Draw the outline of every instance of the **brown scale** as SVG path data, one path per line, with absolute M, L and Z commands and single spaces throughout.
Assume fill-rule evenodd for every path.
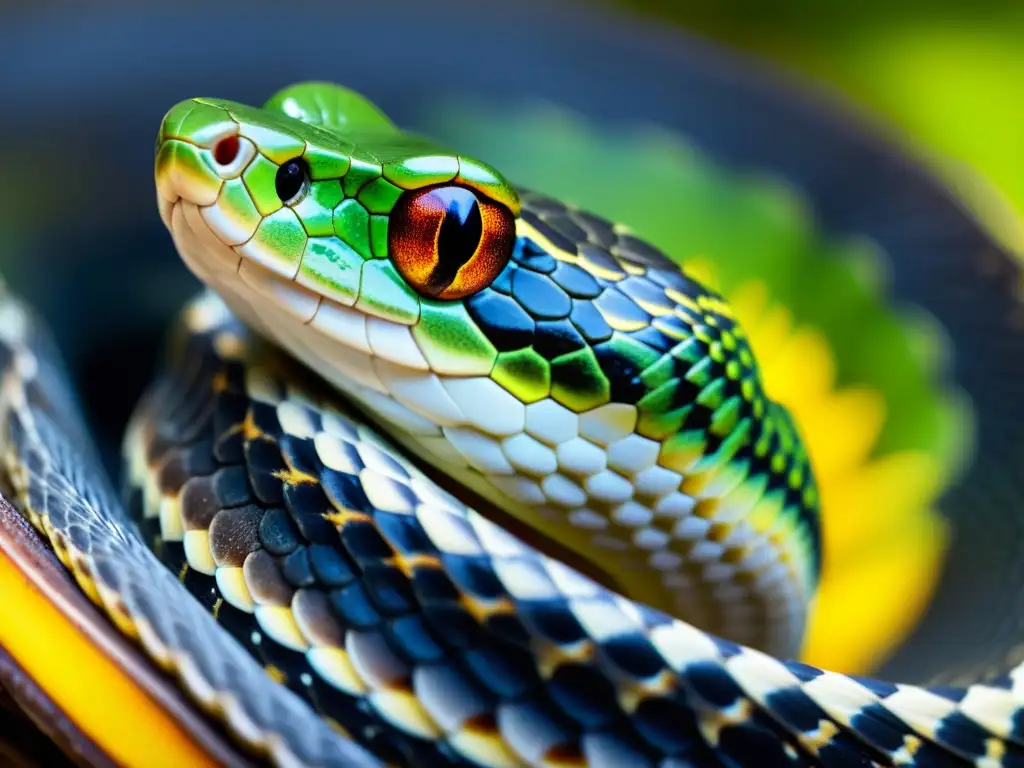
M 543 756 L 543 764 L 555 768 L 581 768 L 588 764 L 578 744 L 572 743 L 563 743 L 554 745 L 546 750 Z
M 249 552 L 242 564 L 245 580 L 251 591 L 254 599 L 261 604 L 266 604 L 278 606 L 286 606 L 290 605 L 297 589 L 286 581 L 275 559 L 263 549 L 256 549 Z
M 191 477 L 185 484 L 181 492 L 181 510 L 183 526 L 186 531 L 193 530 L 207 530 L 219 509 L 212 486 L 212 477 L 208 476 Z
M 245 507 L 222 509 L 214 517 L 209 528 L 210 548 L 215 561 L 219 565 L 241 567 L 249 553 L 253 552 L 261 546 L 258 535 L 259 525 L 262 513 L 258 507 L 250 505 Z
M 345 629 L 335 617 L 328 597 L 320 590 L 305 588 L 300 588 L 295 594 L 292 604 L 293 613 L 305 631 L 316 644 L 334 647 L 344 647 Z
M 211 552 L 219 565 L 241 566 L 255 598 L 268 602 L 280 602 L 291 587 L 283 583 L 278 566 L 259 544 L 258 529 L 263 513 L 256 505 L 220 508 L 215 490 L 217 482 L 230 467 L 223 467 L 211 474 L 189 478 L 183 470 L 187 465 L 191 446 L 178 444 L 172 439 L 160 438 L 150 430 L 144 436 L 151 471 L 158 473 L 161 490 L 166 497 L 180 496 L 183 526 L 188 530 L 209 530 Z M 260 661 L 271 677 L 306 697 L 315 709 L 326 717 L 328 713 L 315 688 L 291 678 L 278 660 L 289 659 L 288 666 L 306 667 L 304 656 L 281 646 L 258 630 L 244 631 L 238 638 Z M 326 596 L 316 590 L 300 590 L 295 593 L 294 607 L 304 627 L 315 636 L 336 646 L 343 646 L 344 631 L 334 618 Z M 195 594 L 217 594 L 213 578 L 189 569 L 179 544 L 167 556 L 180 558 L 177 567 L 180 579 Z M 244 420 L 228 427 L 215 437 L 222 443 L 232 435 L 275 445 L 275 440 L 257 425 L 251 408 L 247 408 Z M 393 737 L 385 737 L 390 730 L 368 720 L 359 738 L 387 760 L 395 759 Z M 207 605 L 213 616 L 223 623 L 226 615 L 236 621 L 244 615 L 218 596 Z M 210 380 L 218 383 L 206 391 L 222 394 L 230 390 L 227 373 L 222 372 Z M 316 482 L 316 478 L 286 470 L 279 479 L 298 482 Z M 432 754 L 433 746 L 421 744 L 414 749 L 427 755 Z M 191 438 L 199 439 L 200 429 L 187 429 Z M 253 617 L 247 615 L 245 621 L 256 627 Z M 210 420 L 209 409 L 199 408 L 207 411 L 205 422 Z M 345 695 L 331 692 L 332 697 Z

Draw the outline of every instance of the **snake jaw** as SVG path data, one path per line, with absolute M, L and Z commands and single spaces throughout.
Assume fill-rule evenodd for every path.
M 171 232 L 172 226 L 172 212 L 179 198 L 170 199 L 166 198 L 159 190 L 157 193 L 157 202 L 158 210 L 161 220 L 166 228 Z
M 226 282 L 229 290 L 231 281 L 223 279 L 225 275 L 237 273 L 242 257 L 219 241 L 204 222 L 197 206 L 180 198 L 166 208 L 161 208 L 161 217 L 167 209 L 165 224 L 167 223 L 176 248 L 181 255 L 186 265 L 197 277 L 205 282 L 212 282 L 221 290 Z
M 175 245 L 188 269 L 220 295 L 232 311 L 269 339 L 292 350 L 307 365 L 350 396 L 385 414 L 398 426 L 439 436 L 443 425 L 454 425 L 450 398 L 438 386 L 430 367 L 413 339 L 409 325 L 379 317 L 362 308 L 346 306 L 305 288 L 295 279 L 268 268 L 250 256 L 243 245 L 229 245 L 210 225 L 208 210 L 180 197 L 176 202 L 162 204 Z
M 212 151 L 181 140 L 173 139 L 162 143 L 157 153 L 155 175 L 158 192 L 163 198 L 171 200 L 180 197 L 199 205 L 211 205 L 217 202 L 223 182 L 217 170 Z
M 211 226 L 205 209 L 179 196 L 173 203 L 161 195 L 161 213 L 184 263 L 195 276 L 219 293 L 232 311 L 271 340 L 287 347 L 298 347 L 298 356 L 308 365 L 351 396 L 361 400 L 389 398 L 387 387 L 375 372 L 374 350 L 370 347 L 370 336 L 379 337 L 385 326 L 395 326 L 388 338 L 395 340 L 396 333 L 408 332 L 408 326 L 369 316 L 360 310 L 347 307 L 307 290 L 296 281 L 266 267 L 249 256 L 243 245 L 229 245 Z M 391 368 L 398 368 L 402 358 L 397 343 L 392 343 Z M 424 366 L 408 360 L 411 374 Z

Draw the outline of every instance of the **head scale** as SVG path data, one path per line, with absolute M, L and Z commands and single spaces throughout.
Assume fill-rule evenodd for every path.
M 514 189 L 489 166 L 397 129 L 377 107 L 349 89 L 325 83 L 303 83 L 278 91 L 260 109 L 219 99 L 197 98 L 178 103 L 164 118 L 158 139 L 156 174 L 161 213 L 191 267 L 204 276 L 220 267 L 258 266 L 313 293 L 350 307 L 361 301 L 377 305 L 367 311 L 408 325 L 418 316 L 417 301 L 423 297 L 445 301 L 466 297 L 489 285 L 506 264 L 512 252 L 519 201 Z M 372 283 L 386 282 L 392 290 L 361 291 L 366 273 L 373 272 Z M 181 227 L 173 223 L 177 207 Z

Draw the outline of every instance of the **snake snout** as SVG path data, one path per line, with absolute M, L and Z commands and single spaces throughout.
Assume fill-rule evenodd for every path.
M 238 176 L 255 156 L 255 148 L 250 141 L 240 136 L 240 126 L 225 109 L 198 99 L 190 99 L 178 103 L 167 112 L 161 123 L 156 144 L 156 181 L 160 200 L 172 204 L 179 199 L 201 206 L 213 205 L 217 200 L 224 180 Z
M 209 206 L 217 201 L 223 181 L 218 172 L 210 150 L 200 148 L 186 141 L 178 139 L 167 139 L 160 144 L 157 154 L 155 176 L 159 200 L 172 204 L 180 199 L 201 206 Z

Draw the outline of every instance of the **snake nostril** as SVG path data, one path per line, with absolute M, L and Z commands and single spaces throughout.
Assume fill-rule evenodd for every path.
M 218 141 L 214 147 L 214 159 L 220 165 L 225 166 L 229 165 L 235 160 L 238 155 L 240 147 L 240 143 L 237 135 L 233 135 L 224 138 Z

